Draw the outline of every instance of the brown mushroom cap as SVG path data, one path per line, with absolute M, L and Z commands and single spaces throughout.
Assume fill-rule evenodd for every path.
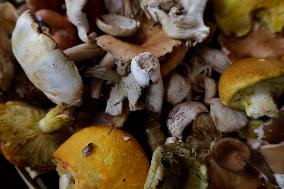
M 213 156 L 217 163 L 223 168 L 229 171 L 236 172 L 242 171 L 245 167 L 247 163 L 247 162 L 250 158 L 251 152 L 248 146 L 244 143 L 237 139 L 229 138 L 221 138 L 213 147 Z
M 91 126 L 79 131 L 69 138 L 66 142 L 61 145 L 53 155 L 58 167 L 57 168 L 60 174 L 67 172 L 71 173 L 75 180 L 75 188 L 117 188 L 128 189 L 143 188 L 147 175 L 149 167 L 149 162 L 143 150 L 137 141 L 130 134 L 115 128 L 103 126 Z M 87 155 L 86 150 L 82 151 L 89 144 L 92 144 L 93 148 L 89 148 Z
M 218 86 L 220 99 L 224 104 L 232 108 L 241 109 L 240 98 L 245 90 L 250 87 L 260 83 L 261 82 L 273 82 L 274 79 L 284 78 L 284 62 L 270 59 L 265 59 L 249 58 L 247 59 L 243 59 L 235 62 L 226 69 L 221 76 Z M 278 87 L 275 91 L 271 91 L 274 92 L 279 93 Z

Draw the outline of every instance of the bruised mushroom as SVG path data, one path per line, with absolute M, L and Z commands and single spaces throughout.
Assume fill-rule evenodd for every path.
M 196 158 L 189 148 L 185 144 L 181 142 L 177 142 L 158 146 L 155 150 L 152 157 L 150 169 L 144 187 L 146 189 L 171 188 L 195 188 L 204 189 L 208 187 L 207 180 L 207 176 L 206 174 L 207 170 L 205 166 L 198 162 Z
M 130 36 L 136 33 L 137 29 L 140 27 L 140 23 L 134 20 L 124 16 L 113 14 L 110 14 L 106 15 L 102 15 L 101 18 L 97 18 L 96 21 L 97 26 L 103 31 L 108 34 L 115 36 L 125 37 Z
M 196 44 L 201 42 L 208 36 L 209 32 L 209 28 L 204 25 L 203 18 L 203 14 L 206 6 L 207 0 L 201 0 L 197 1 L 191 0 L 167 1 L 142 0 L 141 7 L 145 12 L 147 16 L 157 22 L 161 23 L 164 31 L 171 37 L 179 39 L 184 39 L 189 40 L 190 44 L 194 46 Z
M 172 109 L 168 116 L 167 125 L 169 131 L 172 137 L 182 138 L 182 133 L 185 128 L 195 119 L 198 114 L 206 112 L 208 112 L 207 108 L 202 104 L 198 102 L 185 102 L 177 105 Z
M 15 26 L 18 15 L 15 8 L 14 8 L 12 4 L 8 3 L 0 3 L 0 90 L 1 90 L 5 91 L 9 89 L 14 76 L 14 65 L 12 61 L 13 55 L 12 56 L 11 42 L 9 38 L 9 37 L 13 30 Z
M 61 50 L 56 47 L 56 42 L 43 32 L 41 27 L 36 23 L 34 18 L 29 11 L 25 11 L 19 18 L 12 36 L 12 48 L 15 56 L 25 72 L 34 85 L 42 91 L 49 99 L 57 104 L 64 104 L 77 106 L 81 104 L 81 97 L 83 89 L 83 83 L 78 71 L 73 62 L 66 57 Z
M 212 98 L 210 101 L 210 114 L 214 122 L 217 129 L 221 132 L 231 132 L 240 130 L 242 128 L 247 125 L 248 121 L 248 120 L 245 114 L 242 112 L 234 110 L 231 109 L 223 106 L 223 105 L 218 98 Z
M 225 105 L 231 108 L 239 110 L 245 110 L 247 115 L 254 118 L 258 118 L 262 116 L 274 117 L 278 117 L 278 110 L 273 98 L 279 96 L 283 92 L 284 88 L 284 66 L 283 62 L 275 60 L 250 58 L 251 59 L 243 59 L 233 63 L 230 67 L 227 68 L 221 76 L 219 83 L 219 93 L 221 102 Z
M 222 138 L 215 143 L 213 147 L 213 156 L 215 160 L 220 166 L 229 171 L 236 172 L 243 171 L 247 163 L 250 158 L 250 154 L 251 154 L 249 147 L 244 143 L 237 139 L 229 138 Z
M 146 179 L 149 167 L 149 162 L 142 148 L 136 140 L 129 134 L 121 130 L 110 127 L 102 126 L 91 126 L 77 132 L 66 141 L 54 152 L 53 157 L 57 165 L 57 170 L 60 175 L 71 174 L 75 181 L 74 183 L 70 183 L 71 186 L 75 188 L 122 188 L 129 189 L 142 188 Z M 89 156 L 85 156 L 82 151 L 88 144 L 92 144 L 93 148 L 88 152 Z
M 281 0 L 265 0 L 261 1 L 255 0 L 242 1 L 228 0 L 215 0 L 213 1 L 215 17 L 218 24 L 221 30 L 227 35 L 231 35 L 242 36 L 248 33 L 251 29 L 254 21 L 258 20 L 268 26 L 269 29 L 273 32 L 281 32 L 283 28 L 284 24 L 284 18 L 283 13 L 284 2 Z
M 58 106 L 48 112 L 41 108 L 35 107 L 23 102 L 15 101 L 9 101 L 9 102 L 0 104 L 0 132 L 1 150 L 5 157 L 13 164 L 21 167 L 24 166 L 29 166 L 38 169 L 50 169 L 54 166 L 51 160 L 51 155 L 63 141 L 71 135 L 71 130 L 68 128 L 72 123 L 74 119 L 73 114 L 73 110 L 67 109 L 63 106 Z M 50 132 L 50 128 L 53 128 L 53 132 Z M 61 128 L 55 132 L 56 129 Z

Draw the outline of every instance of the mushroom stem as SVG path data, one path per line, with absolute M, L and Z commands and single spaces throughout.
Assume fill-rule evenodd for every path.
M 256 119 L 263 116 L 267 116 L 273 118 L 273 117 L 277 117 L 279 112 L 275 103 L 269 91 L 268 86 L 264 86 L 256 85 L 249 90 L 245 98 L 242 100 L 242 104 L 244 105 L 246 113 L 249 117 L 252 117 Z
M 57 105 L 56 107 L 52 109 L 40 120 L 38 125 L 40 129 L 43 133 L 51 133 L 64 127 L 70 126 L 74 119 L 73 115 L 74 109 L 73 107 L 68 107 L 64 105 Z
M 64 53 L 71 59 L 75 62 L 78 63 L 91 58 L 94 57 L 98 56 L 98 55 L 102 54 L 103 51 L 102 50 L 96 43 L 84 43 L 64 50 Z
M 59 179 L 59 189 L 66 189 L 70 187 L 70 185 L 74 184 L 75 182 L 74 178 L 71 174 L 67 173 L 66 173 L 62 175 L 61 175 Z

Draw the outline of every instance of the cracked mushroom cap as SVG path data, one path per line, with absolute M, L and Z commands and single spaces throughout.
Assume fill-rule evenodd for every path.
M 80 105 L 82 100 L 81 99 L 83 88 L 82 79 L 73 61 L 70 61 L 66 55 L 58 48 L 56 43 L 48 34 L 44 32 L 40 25 L 36 23 L 35 19 L 29 10 L 27 10 L 21 15 L 17 21 L 15 29 L 12 36 L 12 51 L 28 77 L 36 87 L 40 89 L 50 100 L 57 104 Z
M 284 88 L 283 84 L 284 76 L 284 62 L 276 60 L 266 59 L 249 58 L 247 59 L 243 59 L 235 62 L 226 69 L 221 76 L 218 86 L 220 99 L 223 104 L 232 108 L 243 110 L 245 106 L 240 102 L 245 95 L 247 90 L 254 86 L 259 85 L 266 85 L 271 93 L 279 95 L 281 94 Z
M 68 172 L 75 178 L 75 183 L 70 187 L 79 188 L 117 188 L 126 189 L 143 188 L 147 175 L 149 167 L 149 162 L 143 150 L 139 144 L 130 134 L 115 128 L 104 126 L 92 126 L 81 130 L 76 133 L 60 146 L 53 155 L 53 157 L 56 162 L 58 171 L 60 175 Z
M 231 138 L 223 138 L 214 144 L 213 149 L 213 156 L 216 162 L 223 168 L 229 171 L 236 172 L 240 172 L 240 171 L 244 170 L 245 167 L 251 155 L 251 152 L 248 146 L 244 143 L 237 139 Z
M 15 101 L 9 101 L 9 102 L 0 104 L 0 144 L 1 150 L 7 160 L 8 160 L 13 164 L 20 167 L 25 166 L 29 166 L 38 169 L 47 169 L 54 168 L 54 164 L 51 162 L 51 158 L 52 154 L 59 146 L 63 142 L 68 138 L 71 133 L 67 130 L 63 130 L 65 132 L 57 131 L 48 134 L 42 132 L 41 128 L 38 126 L 40 121 L 44 118 L 47 112 L 40 108 L 35 107 L 23 102 Z M 52 124 L 56 124 L 55 122 Z

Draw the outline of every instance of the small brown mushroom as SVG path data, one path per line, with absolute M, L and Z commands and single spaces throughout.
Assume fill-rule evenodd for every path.
M 229 138 L 223 138 L 214 144 L 212 152 L 215 160 L 221 167 L 229 171 L 235 172 L 239 172 L 243 170 L 247 164 L 250 158 L 251 153 L 249 147 L 244 143 L 237 139 Z
M 162 130 L 161 129 L 161 125 L 155 118 L 151 117 L 149 118 L 148 118 L 145 124 L 145 126 L 147 137 L 147 141 L 152 151 L 154 152 L 156 148 L 160 145 L 164 144 L 166 139 L 164 134 Z
M 47 1 L 37 0 L 25 0 L 26 3 L 28 8 L 29 9 L 34 13 L 39 10 L 44 9 L 52 10 L 60 13 L 61 12 L 63 11 L 64 0 L 51 0 Z

